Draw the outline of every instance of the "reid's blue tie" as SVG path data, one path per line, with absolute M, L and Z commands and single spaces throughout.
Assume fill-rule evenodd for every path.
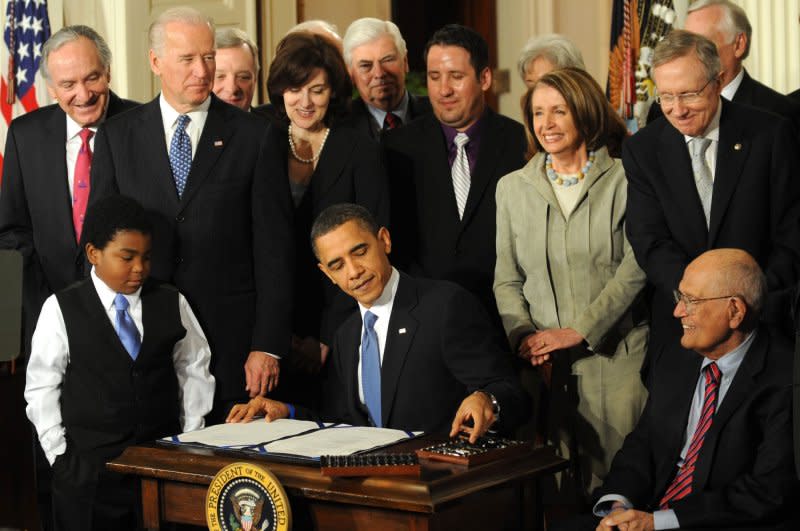
M 177 125 L 170 144 L 169 155 L 170 163 L 179 199 L 183 195 L 192 163 L 191 139 L 186 131 L 186 127 L 191 120 L 188 115 L 180 115 L 177 120 Z
M 374 326 L 378 316 L 368 311 L 364 315 L 364 331 L 362 337 L 361 357 L 362 365 L 362 384 L 365 402 L 372 422 L 376 427 L 382 427 L 381 396 L 381 368 L 378 338 Z
M 129 303 L 126 297 L 122 294 L 118 293 L 114 300 L 116 312 L 115 329 L 123 345 L 133 360 L 136 360 L 141 346 L 141 341 L 139 332 L 131 316 L 128 311 Z

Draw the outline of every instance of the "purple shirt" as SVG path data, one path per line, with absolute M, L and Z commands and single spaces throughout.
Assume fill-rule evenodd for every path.
M 465 150 L 468 158 L 470 169 L 470 174 L 474 173 L 478 156 L 484 120 L 485 112 L 481 117 L 464 132 L 468 136 L 470 140 L 465 146 Z M 448 162 L 451 169 L 456 157 L 457 149 L 454 140 L 459 131 L 440 122 L 440 125 L 445 136 L 446 145 L 448 150 Z

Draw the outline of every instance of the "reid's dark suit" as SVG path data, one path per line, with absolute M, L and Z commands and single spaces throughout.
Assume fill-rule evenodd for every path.
M 430 114 L 383 135 L 386 165 L 390 180 L 392 208 L 393 262 L 410 273 L 419 276 L 453 281 L 475 294 L 499 326 L 499 319 L 492 289 L 496 256 L 495 244 L 496 222 L 495 188 L 499 178 L 525 165 L 526 138 L 522 124 L 487 109 L 481 120 L 480 147 L 463 216 L 459 219 L 444 133 L 435 115 Z
M 212 94 L 206 122 L 192 164 L 183 196 L 179 200 L 171 171 L 158 97 L 133 112 L 107 122 L 98 132 L 92 171 L 92 202 L 108 194 L 118 192 L 139 200 L 151 215 L 154 226 L 151 273 L 154 278 L 172 283 L 186 296 L 206 334 L 212 351 L 212 369 L 217 381 L 215 400 L 223 402 L 245 399 L 244 364 L 251 349 L 287 356 L 290 337 L 291 293 L 293 258 L 291 203 L 286 175 L 277 162 L 272 129 L 261 119 L 223 102 Z
M 352 101 L 350 113 L 347 118 L 348 123 L 361 132 L 369 136 L 375 140 L 379 140 L 381 135 L 383 124 L 378 124 L 370 112 L 366 104 L 361 97 L 357 97 Z M 432 109 L 429 100 L 426 96 L 416 96 L 409 93 L 408 109 L 404 125 L 422 116 L 432 114 Z
M 796 133 L 800 133 L 800 102 L 794 101 L 789 97 L 778 92 L 754 79 L 744 70 L 743 78 L 731 101 L 736 103 L 749 105 L 781 116 L 791 121 Z M 647 118 L 647 124 L 664 115 L 659 104 L 654 103 L 650 108 Z
M 672 291 L 677 288 L 686 265 L 705 251 L 716 248 L 741 248 L 753 255 L 766 274 L 770 291 L 775 292 L 795 285 L 800 254 L 800 182 L 796 177 L 800 164 L 790 123 L 766 112 L 722 100 L 719 140 L 709 229 L 706 224 L 693 176 L 689 152 L 683 135 L 663 118 L 644 128 L 624 143 L 622 157 L 628 183 L 626 232 L 638 262 L 654 287 L 649 356 L 652 364 L 665 341 L 676 342 L 681 333 L 679 322 L 671 316 L 674 306 Z M 764 315 L 766 320 L 773 321 L 774 316 Z
M 765 327 L 761 326 L 715 415 L 710 429 L 706 435 L 696 463 L 692 493 L 683 499 L 671 503 L 682 529 L 711 527 L 728 529 L 740 526 L 774 529 L 790 517 L 787 502 L 797 499 L 797 484 L 794 474 L 792 439 L 791 386 L 792 358 L 790 345 L 770 335 Z M 684 439 L 689 411 L 703 358 L 696 353 L 672 348 L 659 360 L 657 369 L 662 376 L 653 382 L 645 409 L 634 431 L 628 436 L 613 462 L 606 480 L 596 495 L 621 494 L 630 500 L 638 510 L 656 511 L 661 497 L 675 474 Z
M 24 260 L 23 306 L 25 331 L 24 336 L 27 345 L 35 327 L 42 304 L 47 297 L 84 277 L 89 272 L 84 270 L 85 256 L 76 241 L 72 218 L 72 207 L 66 160 L 66 140 L 67 131 L 66 114 L 56 103 L 21 116 L 12 121 L 7 136 L 3 165 L 2 188 L 0 192 L 0 248 L 20 251 Z M 110 92 L 106 117 L 110 118 L 134 107 L 139 103 L 121 99 Z
M 329 281 L 318 268 L 309 241 L 312 225 L 317 216 L 327 207 L 340 203 L 355 203 L 367 208 L 381 227 L 389 224 L 389 198 L 388 179 L 381 160 L 379 145 L 367 136 L 349 126 L 336 124 L 332 127 L 309 185 L 301 201 L 295 208 L 295 227 L 296 265 L 294 298 L 296 302 L 293 332 L 302 337 L 308 335 L 318 338 L 329 345 L 336 330 L 356 307 L 354 300 Z M 284 134 L 275 135 L 284 170 L 288 168 L 288 137 Z M 284 126 L 278 131 L 286 131 Z
M 491 327 L 487 316 L 473 296 L 458 286 L 447 282 L 419 279 L 400 273 L 400 279 L 392 309 L 381 372 L 383 425 L 389 428 L 437 433 L 449 432 L 452 420 L 462 400 L 471 392 L 482 388 L 495 396 L 500 406 L 500 425 L 507 433 L 520 423 L 526 413 L 527 402 L 511 366 L 511 354 L 501 348 L 502 340 Z M 361 313 L 357 311 L 337 330 L 332 355 L 327 361 L 321 418 L 357 425 L 369 425 L 368 417 L 359 400 L 357 372 L 362 325 Z

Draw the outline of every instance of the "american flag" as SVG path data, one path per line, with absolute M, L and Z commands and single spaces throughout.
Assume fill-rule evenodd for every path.
M 8 0 L 7 4 L 4 36 L 5 46 L 0 46 L 0 102 L 3 118 L 0 122 L 0 147 L 4 148 L 9 124 L 15 117 L 38 108 L 42 104 L 49 102 L 46 85 L 39 69 L 42 46 L 51 35 L 46 0 Z M 0 157 L 0 169 L 2 166 L 2 157 Z

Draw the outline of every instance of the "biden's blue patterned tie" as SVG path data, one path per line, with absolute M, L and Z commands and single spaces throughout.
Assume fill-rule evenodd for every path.
M 382 427 L 381 395 L 381 368 L 378 338 L 374 326 L 378 316 L 368 311 L 364 315 L 364 331 L 362 337 L 361 353 L 362 369 L 362 382 L 365 404 L 369 412 L 370 418 L 375 426 Z
M 186 130 L 187 125 L 192 120 L 186 115 L 180 115 L 177 120 L 177 125 L 170 144 L 169 155 L 170 163 L 179 199 L 182 196 L 186 185 L 191 166 L 192 160 L 191 140 Z
M 129 303 L 126 297 L 122 294 L 118 293 L 114 300 L 116 312 L 115 329 L 123 345 L 133 360 L 136 360 L 141 346 L 141 341 L 139 332 L 131 316 L 128 311 Z

